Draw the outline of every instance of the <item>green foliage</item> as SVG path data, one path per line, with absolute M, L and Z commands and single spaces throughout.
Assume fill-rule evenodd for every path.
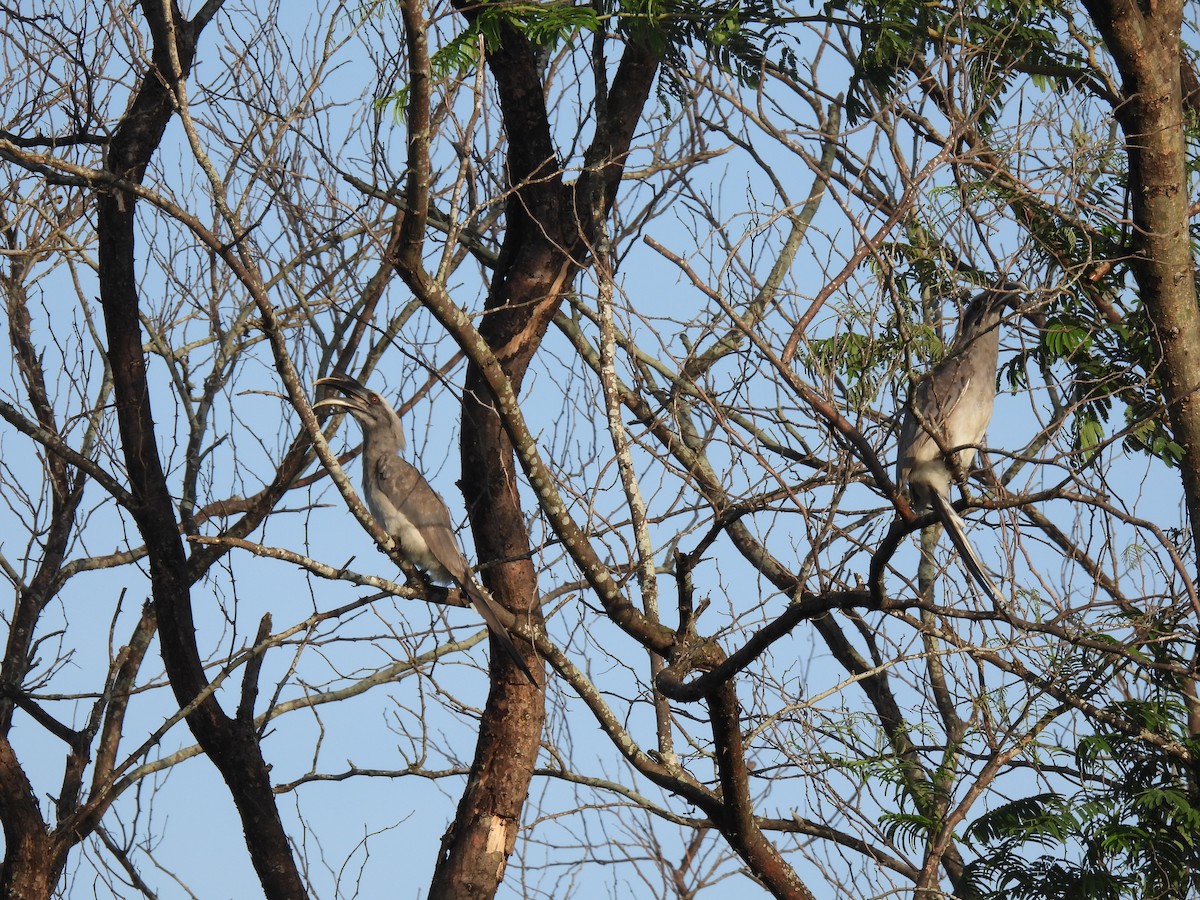
M 1200 894 L 1200 796 L 1187 768 L 1172 754 L 1141 738 L 1138 730 L 1171 738 L 1185 746 L 1193 743 L 1187 735 L 1187 710 L 1174 691 L 1161 690 L 1157 700 L 1128 700 L 1113 704 L 1106 711 L 1126 728 L 1099 731 L 1080 740 L 1075 756 L 1081 788 L 1071 795 L 1047 792 L 1009 802 L 982 815 L 963 835 L 980 856 L 967 867 L 967 878 L 979 898 L 1103 898 L 1139 900 L 1195 897 Z M 1047 851 L 1031 859 L 1030 848 Z
M 782 20 L 772 0 L 635 0 L 623 4 L 602 0 L 592 5 L 566 2 L 485 2 L 477 6 L 465 29 L 432 55 L 431 66 L 435 80 L 471 71 L 478 64 L 480 43 L 486 52 L 497 50 L 507 28 L 518 32 L 534 46 L 553 49 L 583 33 L 596 32 L 603 27 L 630 40 L 650 44 L 664 59 L 663 88 L 675 96 L 685 96 L 682 75 L 696 68 L 690 54 L 696 51 L 746 84 L 755 84 L 772 48 L 781 35 Z M 795 72 L 795 54 L 781 44 L 775 66 L 786 72 Z M 409 95 L 405 86 L 382 100 L 402 115 Z
M 1073 424 L 1073 433 L 1075 449 L 1080 453 L 1082 463 L 1086 465 L 1093 460 L 1105 437 L 1105 431 L 1104 424 L 1096 413 L 1096 408 L 1083 408 L 1076 414 Z
M 803 362 L 808 372 L 823 378 L 834 376 L 841 378 L 854 405 L 871 403 L 878 390 L 879 380 L 884 371 L 883 363 L 886 359 L 886 351 L 882 354 L 875 340 L 863 333 L 847 330 L 825 339 L 814 339 L 810 341 Z
M 1012 801 L 982 816 L 972 824 L 967 836 L 973 843 L 994 844 L 1005 842 L 1029 842 L 1039 846 L 1052 847 L 1066 842 L 1079 827 L 1079 822 L 1073 811 L 1073 807 L 1067 799 L 1055 793 L 1041 793 Z
M 485 51 L 494 51 L 500 46 L 504 26 L 509 26 L 518 31 L 534 45 L 553 48 L 583 31 L 595 31 L 599 26 L 599 18 L 594 7 L 565 3 L 509 2 L 483 4 L 465 31 L 436 53 L 435 59 L 449 64 L 460 63 L 465 66 L 474 63 L 479 38 L 483 38 Z
M 884 377 L 895 370 L 896 361 L 907 356 L 922 361 L 922 368 L 943 358 L 946 348 L 937 330 L 928 324 L 909 322 L 903 324 L 894 317 L 882 325 L 873 336 L 868 333 L 872 326 L 870 321 L 862 322 L 863 332 L 856 329 L 856 313 L 850 310 L 845 329 L 839 329 L 832 337 L 810 339 L 801 360 L 807 372 L 823 380 L 839 378 L 851 404 L 855 406 L 870 405 L 877 396 Z
M 1043 83 L 1061 91 L 1074 80 L 1073 71 L 1085 71 L 1086 62 L 1063 53 L 1058 31 L 1061 27 L 1061 4 L 1037 0 L 1015 3 L 987 0 L 970 9 L 954 3 L 910 3 L 903 0 L 869 0 L 855 5 L 830 1 L 824 4 L 825 16 L 842 22 L 845 15 L 852 15 L 862 34 L 862 44 L 847 98 L 847 112 L 852 123 L 866 118 L 874 107 L 872 93 L 890 99 L 899 91 L 912 72 L 925 70 L 940 56 L 951 57 L 969 73 L 974 108 L 979 111 L 979 124 L 985 131 L 998 116 L 1006 90 L 1024 71 L 1035 71 Z
M 595 7 L 567 2 L 503 2 L 482 4 L 465 29 L 431 55 L 430 63 L 433 79 L 440 80 L 471 71 L 479 63 L 479 49 L 481 40 L 485 51 L 495 51 L 500 45 L 505 27 L 513 27 L 536 46 L 554 48 L 582 32 L 595 32 L 599 26 L 599 17 Z M 393 106 L 398 116 L 402 116 L 408 101 L 408 89 L 406 85 L 381 100 L 382 104 Z
M 1091 345 L 1091 330 L 1079 322 L 1054 321 L 1048 322 L 1041 335 L 1043 346 L 1054 358 L 1066 358 L 1077 352 L 1085 352 Z
M 1173 468 L 1182 461 L 1184 454 L 1183 448 L 1174 440 L 1165 417 L 1165 413 L 1161 399 L 1155 396 L 1151 398 L 1143 398 L 1127 406 L 1125 411 L 1127 427 L 1124 442 L 1127 448 L 1136 452 L 1144 452 L 1157 458 Z
M 794 52 L 783 42 L 785 21 L 773 0 L 633 0 L 619 4 L 606 0 L 603 11 L 607 19 L 611 18 L 613 31 L 630 40 L 650 45 L 663 59 L 659 95 L 685 99 L 690 95 L 686 83 L 695 71 L 694 54 L 699 54 L 746 85 L 757 86 L 763 67 L 770 65 L 789 74 L 795 74 L 797 62 Z
M 808 371 L 826 378 L 835 375 L 842 379 L 851 400 L 856 403 L 868 403 L 874 399 L 884 376 L 896 370 L 897 361 L 913 360 L 921 371 L 939 361 L 945 354 L 946 346 L 938 329 L 914 317 L 910 308 L 882 323 L 876 321 L 876 310 L 869 305 L 860 310 L 848 310 L 849 327 L 826 339 L 810 339 L 804 363 Z M 929 252 L 926 235 L 920 225 L 909 226 L 910 240 L 891 242 L 880 247 L 880 255 L 893 261 L 885 277 L 896 296 L 908 297 L 920 294 L 946 297 L 961 293 L 961 284 L 949 278 L 946 266 Z M 864 332 L 876 332 L 872 338 L 858 332 L 854 326 L 861 321 Z
M 1064 399 L 1072 411 L 1072 433 L 1079 466 L 1087 465 L 1115 430 L 1128 452 L 1152 455 L 1172 467 L 1179 464 L 1183 451 L 1173 437 L 1155 371 L 1158 357 L 1144 309 L 1135 301 L 1130 309 L 1114 309 L 1116 315 L 1102 314 L 1087 297 L 1062 294 L 1044 308 L 1044 320 L 1039 328 L 1040 340 L 1036 346 L 1024 348 L 1005 362 L 1006 379 L 1015 387 L 1024 381 L 1024 372 L 1030 364 L 1059 373 L 1059 383 L 1070 387 Z M 1122 414 L 1114 428 L 1112 411 L 1119 406 Z
M 926 844 L 936 825 L 934 821 L 918 814 L 888 812 L 880 815 L 880 825 L 888 842 L 912 852 L 917 851 Z
M 1049 364 L 1066 363 L 1071 372 L 1074 395 L 1071 400 L 1077 406 L 1074 431 L 1076 447 L 1085 463 L 1102 440 L 1114 403 L 1121 402 L 1124 410 L 1123 444 L 1130 452 L 1151 454 L 1172 467 L 1180 461 L 1183 452 L 1171 434 L 1157 380 L 1145 373 L 1153 371 L 1157 352 L 1150 339 L 1150 329 L 1143 310 L 1136 308 L 1127 312 L 1118 322 L 1105 321 L 1085 306 L 1076 304 L 1072 306 L 1063 305 L 1049 316 L 1042 332 L 1041 353 Z

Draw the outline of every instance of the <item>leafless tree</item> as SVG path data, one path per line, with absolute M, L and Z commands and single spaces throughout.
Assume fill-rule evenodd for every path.
M 773 896 L 976 896 L 1005 876 L 991 848 L 1028 855 L 994 815 L 1018 802 L 1115 790 L 1103 764 L 1141 759 L 1182 811 L 1198 809 L 1195 593 L 1197 319 L 1190 228 L 1188 23 L 1177 1 L 1142 10 L 1097 2 L 1000 23 L 967 6 L 916 12 L 911 34 L 884 9 L 687 6 L 661 16 L 633 7 L 398 2 L 298 11 L 292 4 L 58 3 L 2 6 L 4 296 L 13 363 L 0 384 L 0 564 L 12 590 L 0 680 L 0 894 L 17 897 L 205 894 L 256 877 L 266 897 L 378 895 L 385 885 L 418 883 L 436 897 L 618 894 L 691 898 L 751 879 Z M 1007 603 L 979 594 L 950 551 L 917 547 L 921 518 L 892 482 L 898 424 L 913 386 L 939 357 L 971 292 L 1019 282 L 1020 304 L 1003 322 L 998 415 L 956 502 Z M 458 594 L 419 581 L 357 496 L 357 432 L 312 412 L 314 380 L 347 370 L 391 398 L 407 424 L 411 458 L 445 497 L 538 685 L 493 646 Z

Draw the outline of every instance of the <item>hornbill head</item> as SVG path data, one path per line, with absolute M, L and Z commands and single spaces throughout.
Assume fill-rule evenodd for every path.
M 313 409 L 337 407 L 347 410 L 360 424 L 366 443 L 378 442 L 394 444 L 397 449 L 405 447 L 405 442 L 400 418 L 388 401 L 379 394 L 370 390 L 352 377 L 343 373 L 335 373 L 330 376 L 317 380 L 315 384 L 335 389 L 345 395 L 327 397 L 313 404 Z

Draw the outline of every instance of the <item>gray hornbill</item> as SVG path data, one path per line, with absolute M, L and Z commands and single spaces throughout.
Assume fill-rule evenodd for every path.
M 457 541 L 447 506 L 418 470 L 398 455 L 405 445 L 401 422 L 396 412 L 386 400 L 348 375 L 336 373 L 315 383 L 319 386 L 327 386 L 343 393 L 345 397 L 329 397 L 313 404 L 313 409 L 336 407 L 346 409 L 360 424 L 363 435 L 363 497 L 372 515 L 385 531 L 395 539 L 402 555 L 436 582 L 451 582 L 459 587 L 483 618 L 495 638 L 533 684 L 536 680 L 499 619 L 493 600 L 475 581 L 469 564 Z
M 991 290 L 974 297 L 965 309 L 955 336 L 943 360 L 916 384 L 901 427 L 896 481 L 901 488 L 907 487 L 912 504 L 918 511 L 933 508 L 973 577 L 995 602 L 1003 607 L 1005 600 L 989 577 L 965 534 L 962 521 L 949 502 L 950 483 L 968 470 L 992 417 L 999 348 L 999 326 L 1004 309 L 1014 302 L 1011 291 Z

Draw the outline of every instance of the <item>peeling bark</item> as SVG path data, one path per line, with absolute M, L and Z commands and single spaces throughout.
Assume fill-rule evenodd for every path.
M 587 157 L 594 162 L 574 186 L 564 183 L 554 152 L 542 83 L 530 43 L 516 30 L 505 27 L 503 43 L 486 60 L 498 90 L 509 142 L 508 165 L 513 188 L 506 210 L 506 234 L 479 330 L 518 392 L 528 366 L 578 274 L 594 235 L 594 221 L 610 209 L 632 138 L 658 68 L 658 56 L 650 48 L 630 44 L 614 78 L 609 107 Z M 544 689 L 528 685 L 510 661 L 492 647 L 492 687 L 483 716 L 474 762 L 455 820 L 445 836 L 430 892 L 431 897 L 494 897 L 513 846 L 537 756 L 545 712 Z M 542 627 L 532 543 L 519 497 L 518 471 L 511 442 L 493 406 L 484 373 L 472 365 L 464 388 L 461 448 L 464 492 L 484 581 L 494 596 L 536 630 Z M 541 663 L 531 656 L 527 661 L 535 670 Z M 459 10 L 469 18 L 474 12 L 464 5 Z M 588 202 L 599 197 L 599 209 Z

